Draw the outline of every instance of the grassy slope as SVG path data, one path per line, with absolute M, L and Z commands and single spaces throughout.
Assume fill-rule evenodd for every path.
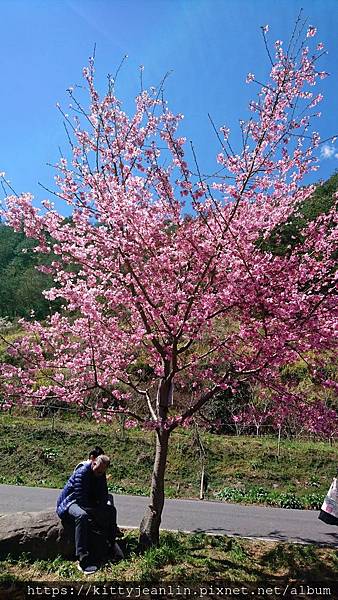
M 154 434 L 132 430 L 126 431 L 106 425 L 100 425 L 84 420 L 78 422 L 56 419 L 54 432 L 52 428 L 52 420 L 0 415 L 0 483 L 9 483 L 53 487 L 62 487 L 76 463 L 85 457 L 89 449 L 99 443 L 112 458 L 110 486 L 116 491 L 144 494 L 148 493 L 152 467 Z M 259 485 L 266 489 L 281 492 L 294 492 L 300 495 L 316 493 L 320 496 L 324 495 L 337 467 L 337 449 L 323 442 L 283 441 L 280 460 L 276 459 L 277 441 L 272 438 L 233 437 L 203 434 L 203 442 L 207 452 L 206 468 L 209 478 L 209 499 L 226 486 L 240 487 Z M 198 497 L 200 471 L 199 452 L 191 432 L 185 430 L 173 433 L 170 448 L 166 478 L 166 497 Z

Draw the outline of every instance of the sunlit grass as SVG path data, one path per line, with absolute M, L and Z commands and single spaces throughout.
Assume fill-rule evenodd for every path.
M 189 535 L 180 533 L 162 532 L 159 547 L 151 548 L 143 554 L 138 553 L 138 533 L 130 530 L 123 540 L 125 559 L 117 564 L 109 562 L 101 567 L 99 571 L 91 577 L 91 581 L 136 581 L 143 583 L 169 582 L 183 580 L 187 584 L 224 579 L 234 583 L 239 581 L 253 583 L 296 580 L 300 582 L 307 580 L 325 582 L 335 582 L 338 566 L 338 554 L 336 550 L 309 545 L 254 541 L 222 536 L 210 536 L 202 534 Z M 0 562 L 0 582 L 13 581 L 81 581 L 86 577 L 77 570 L 75 561 L 65 560 L 59 557 L 52 560 L 36 560 L 27 554 L 15 559 L 8 557 Z

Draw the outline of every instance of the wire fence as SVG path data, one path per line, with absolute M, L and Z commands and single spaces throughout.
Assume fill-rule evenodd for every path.
M 84 419 L 88 422 L 95 423 L 105 422 L 108 416 L 110 420 L 112 416 L 112 410 L 108 408 L 97 408 L 86 406 L 72 406 L 68 404 L 61 403 L 52 403 L 28 404 L 15 405 L 5 408 L 6 404 L 0 401 L 0 414 L 6 414 L 16 417 L 36 417 L 46 422 L 50 421 L 51 431 L 57 431 L 62 429 L 62 425 L 75 419 Z M 325 436 L 293 427 L 286 427 L 276 431 L 271 424 L 263 424 L 259 425 L 251 424 L 238 426 L 232 421 L 222 421 L 222 427 L 218 430 L 213 430 L 210 422 L 207 426 L 203 422 L 199 424 L 201 429 L 207 431 L 221 435 L 228 435 L 236 437 L 246 436 L 253 437 L 265 437 L 274 438 L 279 448 L 281 440 L 300 440 L 318 442 L 327 442 L 332 446 L 337 444 L 337 435 Z M 123 431 L 128 418 L 126 415 L 116 412 L 114 416 Z

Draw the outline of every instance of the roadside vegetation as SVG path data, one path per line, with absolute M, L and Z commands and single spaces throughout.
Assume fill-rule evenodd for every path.
M 247 540 L 222 536 L 209 536 L 202 534 L 187 535 L 180 533 L 162 532 L 159 547 L 153 547 L 140 556 L 137 550 L 138 532 L 128 531 L 124 540 L 125 559 L 118 564 L 108 563 L 89 580 L 103 583 L 109 581 L 127 582 L 136 581 L 145 585 L 158 583 L 162 584 L 180 582 L 185 586 L 204 585 L 219 580 L 235 585 L 240 581 L 242 585 L 288 585 L 292 580 L 300 584 L 304 582 L 335 582 L 338 565 L 338 554 L 337 550 L 317 546 Z M 16 559 L 8 557 L 0 562 L 0 584 L 34 581 L 45 581 L 74 582 L 84 580 L 85 576 L 77 570 L 76 562 L 57 558 L 52 561 L 34 560 L 30 555 L 23 555 Z
M 97 424 L 91 420 L 58 415 L 44 417 L 0 415 L 0 483 L 58 488 L 63 486 L 76 463 L 85 457 L 91 447 L 99 443 L 112 458 L 109 485 L 112 492 L 148 495 L 149 491 L 154 442 L 153 433 L 133 429 L 126 430 L 120 425 Z M 205 451 L 204 466 L 207 486 L 204 498 L 252 504 L 263 504 L 288 508 L 307 508 L 318 509 L 336 471 L 337 461 L 337 448 L 325 442 L 282 439 L 278 458 L 277 437 L 268 436 L 258 437 L 215 435 L 204 432 L 200 434 Z M 170 451 L 166 479 L 166 496 L 174 498 L 198 498 L 200 493 L 200 482 L 202 467 L 199 443 L 194 431 L 182 429 L 174 433 Z

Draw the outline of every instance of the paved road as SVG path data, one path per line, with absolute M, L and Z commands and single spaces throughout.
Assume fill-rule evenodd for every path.
M 197 532 L 286 541 L 302 543 L 318 543 L 338 547 L 338 528 L 334 526 L 329 526 L 318 520 L 316 511 L 290 510 L 266 507 L 248 506 L 218 502 L 187 500 L 175 500 L 166 500 L 162 523 L 163 529 Z M 0 514 L 10 513 L 20 511 L 33 511 L 53 508 L 59 491 L 54 489 L 25 487 L 19 486 L 0 485 Z M 118 522 L 121 527 L 138 527 L 148 500 L 144 497 L 121 495 L 114 495 L 115 502 L 118 512 Z

